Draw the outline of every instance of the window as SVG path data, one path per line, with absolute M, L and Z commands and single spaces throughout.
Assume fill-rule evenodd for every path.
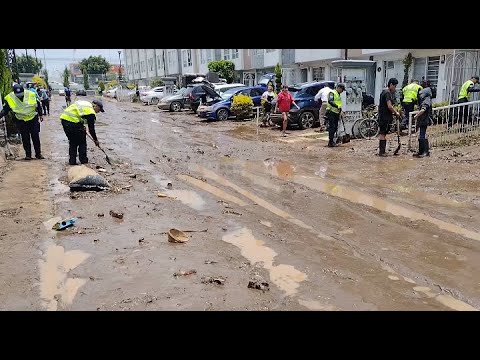
M 263 91 L 259 89 L 251 89 L 250 96 L 252 97 L 261 96 L 263 93 Z
M 207 54 L 207 63 L 212 61 L 213 59 L 213 53 L 214 49 L 208 49 L 206 50 Z
M 187 66 L 192 66 L 192 51 L 193 50 L 189 49 L 187 51 Z
M 206 54 L 207 50 L 205 49 L 200 49 L 200 62 L 201 64 L 205 64 L 206 58 Z
M 429 82 L 430 80 L 430 85 L 433 89 L 437 87 L 439 71 L 440 60 L 440 56 L 435 56 L 433 57 L 428 57 L 426 78 Z
M 252 51 L 254 56 L 257 55 L 257 56 L 259 55 L 263 55 L 264 51 L 264 49 L 252 49 Z
M 308 87 L 306 90 L 306 91 L 309 95 L 314 96 L 317 94 L 321 87 L 319 86 L 311 86 L 313 87 Z
M 223 59 L 226 60 L 230 60 L 230 49 L 223 49 Z
M 232 59 L 237 59 L 239 56 L 239 49 L 232 49 Z
M 314 68 L 313 71 L 313 81 L 318 81 L 325 80 L 325 69 L 324 67 L 320 67 L 318 68 Z
M 273 52 L 277 49 L 265 49 L 266 54 L 267 53 Z

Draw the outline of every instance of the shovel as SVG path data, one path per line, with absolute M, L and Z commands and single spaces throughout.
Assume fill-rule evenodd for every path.
M 344 131 L 344 135 L 341 138 L 343 144 L 348 143 L 351 141 L 351 137 L 346 131 L 346 129 L 344 121 L 343 115 L 342 113 L 341 118 Z
M 108 164 L 112 165 L 111 161 L 108 156 L 103 149 L 100 146 L 96 146 L 104 153 L 105 157 L 105 161 L 106 160 Z M 93 138 L 91 136 L 88 132 L 86 132 L 87 136 L 94 142 Z
M 399 151 L 401 147 L 400 132 L 400 118 L 398 117 L 396 118 L 397 126 L 397 140 L 398 144 L 397 147 L 394 152 L 393 155 L 397 156 Z

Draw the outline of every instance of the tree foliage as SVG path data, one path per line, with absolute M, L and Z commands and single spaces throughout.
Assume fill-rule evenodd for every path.
M 406 86 L 408 83 L 409 71 L 411 66 L 413 62 L 413 58 L 411 53 L 409 52 L 405 57 L 403 60 L 404 70 L 404 76 L 402 84 L 402 88 Z
M 88 90 L 89 88 L 89 81 L 88 74 L 84 69 L 83 74 L 83 82 L 85 90 Z
M 111 66 L 109 62 L 102 56 L 91 56 L 83 59 L 79 63 L 82 74 L 85 70 L 88 74 L 105 74 L 110 70 Z
M 63 72 L 63 85 L 64 87 L 68 87 L 70 82 L 70 72 L 66 66 Z
M 164 82 L 162 80 L 158 79 L 156 80 L 151 81 L 150 85 L 152 88 L 155 87 L 159 87 L 164 85 Z
M 10 70 L 6 65 L 7 49 L 0 49 L 0 100 L 3 104 L 4 97 L 12 91 L 12 78 Z M 13 134 L 17 133 L 13 115 L 10 113 L 6 115 L 7 134 Z
M 209 71 L 218 73 L 221 78 L 225 78 L 227 81 L 227 83 L 232 83 L 232 82 L 234 78 L 235 64 L 231 61 L 227 60 L 221 60 L 217 61 L 212 61 L 208 63 L 208 69 Z
M 47 69 L 43 69 L 41 72 L 43 76 L 43 78 L 46 84 L 46 89 L 48 89 L 49 83 L 48 75 L 48 71 Z
M 29 55 L 21 55 L 23 56 L 16 57 L 17 67 L 19 73 L 38 73 L 43 66 L 41 60 L 36 59 L 36 58 Z
M 44 79 L 37 75 L 36 75 L 32 77 L 32 82 L 33 82 L 37 85 L 45 89 L 47 88 L 47 87 L 46 83 Z
M 281 90 L 282 82 L 282 74 L 281 67 L 279 63 L 276 64 L 274 72 L 275 72 L 276 90 L 278 94 Z

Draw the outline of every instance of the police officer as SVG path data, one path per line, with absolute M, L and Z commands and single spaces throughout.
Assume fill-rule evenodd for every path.
M 429 86 L 421 90 L 419 94 L 420 104 L 420 111 L 415 115 L 414 119 L 416 126 L 419 131 L 418 143 L 419 143 L 418 153 L 417 153 L 412 156 L 421 158 L 430 155 L 429 150 L 429 144 L 428 139 L 426 135 L 427 128 L 430 124 L 430 119 L 432 108 L 432 92 Z
M 402 122 L 402 128 L 406 128 L 409 119 L 409 115 L 414 109 L 415 104 L 418 102 L 418 93 L 424 88 L 418 84 L 418 80 L 414 79 L 406 86 L 402 89 L 403 97 L 402 103 L 405 114 L 405 116 Z
M 335 147 L 336 145 L 333 140 L 338 128 L 338 124 L 342 111 L 342 102 L 340 94 L 345 90 L 345 84 L 337 84 L 336 88 L 328 94 L 328 99 L 327 110 L 326 114 L 328 121 L 328 126 L 329 138 L 328 147 Z
M 457 103 L 465 103 L 470 101 L 471 93 L 474 92 L 480 92 L 480 88 L 476 88 L 475 86 L 479 81 L 479 76 L 472 76 L 472 78 L 464 83 L 461 88 L 459 92 L 458 99 Z M 468 111 L 467 106 L 461 106 L 460 109 L 459 119 L 462 119 L 462 115 L 463 116 L 465 124 L 468 120 Z
M 39 134 L 40 130 L 40 122 L 43 121 L 41 103 L 37 98 L 37 94 L 32 91 L 26 90 L 19 84 L 14 84 L 12 92 L 5 96 L 6 103 L 3 105 L 3 109 L 0 113 L 0 118 L 4 116 L 11 111 L 14 113 L 17 128 L 21 136 L 23 145 L 25 152 L 25 160 L 31 160 L 32 158 L 31 144 L 30 139 L 33 143 L 36 159 L 44 159 L 41 153 L 41 146 Z
M 79 100 L 66 108 L 60 118 L 66 135 L 69 141 L 69 165 L 76 165 L 77 149 L 78 147 L 78 153 L 81 164 L 85 164 L 88 163 L 87 151 L 86 130 L 83 124 L 88 124 L 89 132 L 94 141 L 96 146 L 100 146 L 96 135 L 95 128 L 96 113 L 105 111 L 104 110 L 102 102 L 98 100 L 89 101 Z

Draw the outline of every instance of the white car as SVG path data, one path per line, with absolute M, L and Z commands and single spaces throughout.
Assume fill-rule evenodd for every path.
M 146 91 L 140 92 L 140 99 L 143 103 L 148 105 L 152 104 L 153 105 L 157 105 L 161 99 L 165 96 L 166 92 L 165 90 L 165 86 L 160 86 L 162 87 L 156 87 L 150 90 Z
M 111 98 L 115 98 L 116 97 L 116 93 L 117 87 L 116 87 L 109 89 L 104 95 L 107 97 Z
M 230 89 L 238 87 L 245 87 L 246 85 L 239 83 L 234 83 L 230 84 L 216 84 L 214 85 L 214 89 L 218 94 L 223 95 L 224 92 Z
M 63 89 L 59 89 L 59 96 L 65 96 L 65 90 Z

